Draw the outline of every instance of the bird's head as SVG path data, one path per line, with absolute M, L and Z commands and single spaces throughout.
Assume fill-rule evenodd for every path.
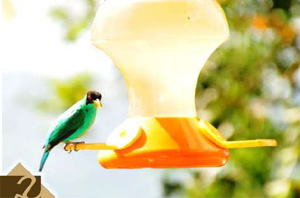
M 87 91 L 86 98 L 86 102 L 87 106 L 89 104 L 95 104 L 97 108 L 98 107 L 102 107 L 102 103 L 101 102 L 102 96 L 99 92 L 95 91 L 89 91 L 88 93 Z

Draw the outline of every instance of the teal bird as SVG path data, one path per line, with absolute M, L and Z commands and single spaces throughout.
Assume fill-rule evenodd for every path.
M 79 101 L 61 115 L 57 119 L 50 128 L 45 144 L 43 148 L 45 149 L 40 164 L 39 171 L 42 171 L 45 162 L 48 157 L 50 152 L 55 146 L 61 142 L 67 143 L 74 139 L 78 138 L 85 134 L 92 125 L 95 119 L 97 111 L 97 108 L 102 106 L 101 101 L 102 96 L 99 92 L 93 91 L 89 91 L 83 99 Z

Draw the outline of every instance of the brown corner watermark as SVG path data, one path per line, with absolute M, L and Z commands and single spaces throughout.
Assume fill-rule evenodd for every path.
M 41 176 L 34 176 L 27 170 L 23 167 L 21 163 L 18 163 L 8 174 L 7 176 L 0 176 L 0 198 L 53 198 L 54 196 L 52 193 L 41 184 Z

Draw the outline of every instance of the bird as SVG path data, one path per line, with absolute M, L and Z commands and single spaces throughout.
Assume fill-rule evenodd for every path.
M 43 147 L 44 151 L 40 164 L 39 168 L 39 172 L 41 172 L 48 157 L 50 152 L 54 147 L 60 143 L 73 143 L 70 141 L 80 137 L 86 133 L 93 124 L 97 113 L 97 109 L 102 106 L 101 100 L 103 96 L 99 92 L 95 91 L 88 91 L 84 98 L 76 103 L 67 110 L 56 119 L 49 129 L 47 137 L 45 143 Z

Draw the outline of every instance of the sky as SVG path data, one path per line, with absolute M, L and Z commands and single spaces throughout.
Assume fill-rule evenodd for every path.
M 67 43 L 63 41 L 63 29 L 57 21 L 51 18 L 49 14 L 50 10 L 53 6 L 59 6 L 63 4 L 58 1 L 45 1 L 31 0 L 27 1 L 13 0 L 12 5 L 15 11 L 15 16 L 13 19 L 3 20 L 3 24 L 1 42 L 1 47 L 5 52 L 5 56 L 3 56 L 1 62 L 4 67 L 2 71 L 18 71 L 33 72 L 42 75 L 60 77 L 66 77 L 85 70 L 94 71 L 99 71 L 99 65 L 103 76 L 114 77 L 115 70 L 110 59 L 102 52 L 94 47 L 90 40 L 90 32 L 86 31 L 79 39 L 76 43 Z M 74 6 L 75 11 L 82 11 Z M 64 3 L 71 2 L 66 0 Z

